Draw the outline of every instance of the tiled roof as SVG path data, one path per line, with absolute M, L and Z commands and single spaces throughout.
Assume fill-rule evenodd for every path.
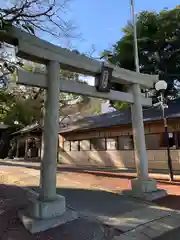
M 77 121 L 72 122 L 68 126 L 68 124 L 64 127 L 60 128 L 60 129 L 59 133 L 63 133 L 75 131 L 80 131 L 90 129 L 108 127 L 120 125 L 130 124 L 131 122 L 131 112 L 129 107 L 128 109 L 124 109 L 120 111 L 117 111 L 103 114 L 90 117 L 86 117 L 81 119 Z M 162 111 L 160 108 L 154 107 L 150 107 L 152 108 L 144 109 L 143 112 L 143 116 L 144 122 L 150 122 L 154 120 L 161 120 L 162 118 Z M 170 102 L 168 108 L 165 109 L 165 113 L 167 118 L 180 118 L 180 100 L 178 100 Z
M 130 108 L 126 109 L 122 109 L 121 111 L 116 111 L 94 116 L 88 117 L 82 117 L 78 116 L 78 118 L 74 118 L 74 122 L 71 117 L 69 120 L 67 119 L 60 124 L 59 133 L 65 133 L 69 132 L 86 130 L 90 129 L 101 128 L 109 127 L 113 126 L 130 124 L 131 122 L 131 113 Z M 143 116 L 144 122 L 149 122 L 162 119 L 162 111 L 160 108 L 154 107 L 150 107 L 152 108 L 144 109 L 143 112 Z M 170 102 L 168 108 L 164 110 L 167 118 L 180 118 L 180 99 L 175 101 Z M 13 134 L 25 133 L 38 129 L 42 128 L 42 125 L 38 124 L 33 124 L 35 125 L 30 125 Z
M 30 125 L 28 125 L 25 127 L 14 133 L 12 134 L 14 135 L 18 134 L 22 134 L 30 132 L 35 130 L 40 129 L 42 128 L 41 124 L 37 123 Z

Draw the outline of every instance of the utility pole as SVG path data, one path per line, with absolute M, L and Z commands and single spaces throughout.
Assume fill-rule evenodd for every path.
M 136 16 L 134 6 L 134 0 L 130 0 L 131 12 L 132 17 L 133 31 L 134 47 L 134 59 L 136 68 L 136 72 L 139 72 L 139 58 L 138 51 L 137 36 L 136 20 Z

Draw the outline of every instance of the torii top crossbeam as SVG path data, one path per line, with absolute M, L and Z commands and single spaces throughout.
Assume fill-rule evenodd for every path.
M 83 74 L 94 76 L 101 71 L 101 62 L 76 53 L 71 51 L 52 44 L 48 42 L 26 32 L 14 27 L 10 27 L 6 32 L 1 33 L 0 40 L 11 44 L 17 46 L 17 56 L 24 58 L 24 59 L 34 61 L 40 63 L 46 63 L 50 60 L 54 60 L 59 62 L 61 64 L 61 68 Z M 158 75 L 153 75 L 143 74 L 121 68 L 107 63 L 106 65 L 114 69 L 112 75 L 113 77 L 112 82 L 118 82 L 124 84 L 130 84 L 137 83 L 143 88 L 149 88 L 153 87 L 154 83 L 158 81 Z

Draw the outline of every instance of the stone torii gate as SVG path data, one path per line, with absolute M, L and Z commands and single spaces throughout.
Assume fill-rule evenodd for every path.
M 18 70 L 18 83 L 26 85 L 35 86 L 47 89 L 46 110 L 44 120 L 44 155 L 41 163 L 40 180 L 40 192 L 37 198 L 32 198 L 27 212 L 20 215 L 22 221 L 27 229 L 32 232 L 38 232 L 74 219 L 77 215 L 69 214 L 66 210 L 66 202 L 64 197 L 56 194 L 56 164 L 58 139 L 59 121 L 59 92 L 66 92 L 113 100 L 125 101 L 131 104 L 133 133 L 134 137 L 135 154 L 135 158 L 137 173 L 137 178 L 132 180 L 132 190 L 128 193 L 137 197 L 154 196 L 155 193 L 161 193 L 155 196 L 158 197 L 166 193 L 157 189 L 155 181 L 149 178 L 148 173 L 148 162 L 145 141 L 142 109 L 142 105 L 148 106 L 152 105 L 151 99 L 145 98 L 141 93 L 140 88 L 149 88 L 153 87 L 154 83 L 158 81 L 158 76 L 147 75 L 127 70 L 108 64 L 105 65 L 113 69 L 111 81 L 127 85 L 130 92 L 120 92 L 111 90 L 108 92 L 98 92 L 95 87 L 71 81 L 60 79 L 60 68 L 65 69 L 79 73 L 95 76 L 101 72 L 101 62 L 64 49 L 47 42 L 16 28 L 11 28 L 5 33 L 1 34 L 0 39 L 8 43 L 15 45 L 17 50 L 16 55 L 24 59 L 40 63 L 46 65 L 47 73 L 34 73 L 22 70 Z

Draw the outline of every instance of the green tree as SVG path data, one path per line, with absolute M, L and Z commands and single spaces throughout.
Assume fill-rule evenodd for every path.
M 44 66 L 20 60 L 21 59 L 14 59 L 13 49 L 1 42 L 0 65 L 0 86 L 6 85 L 7 79 L 9 80 L 8 88 L 0 91 L 0 121 L 8 124 L 12 124 L 16 121 L 23 126 L 29 124 L 36 122 L 41 121 L 43 116 L 44 108 L 45 91 L 39 88 L 22 86 L 16 85 L 16 67 L 22 67 L 29 71 L 44 71 Z M 0 8 L 0 31 L 4 32 L 9 26 L 15 26 L 24 30 L 32 34 L 41 33 L 50 34 L 61 39 L 64 37 L 71 37 L 74 29 L 72 23 L 68 20 L 64 19 L 63 12 L 65 9 L 67 2 L 66 0 L 59 1 L 59 5 L 55 0 L 49 0 L 45 1 L 39 0 L 29 0 L 27 1 L 15 0 L 7 6 Z M 60 102 L 61 116 L 63 116 L 63 109 L 66 105 L 71 104 L 72 101 L 80 101 L 88 100 L 88 98 L 66 93 L 60 93 Z M 64 79 L 68 80 L 79 81 L 79 76 L 78 74 L 66 71 L 60 71 L 60 76 Z
M 140 72 L 150 74 L 157 74 L 161 73 L 161 77 L 168 82 L 168 87 L 165 93 L 166 99 L 171 99 L 179 97 L 179 92 L 176 85 L 180 80 L 180 30 L 179 26 L 180 18 L 180 6 L 178 6 L 171 10 L 164 9 L 158 13 L 145 11 L 141 12 L 137 17 L 137 27 L 138 49 L 140 68 Z M 114 45 L 112 51 L 107 51 L 107 50 L 103 53 L 110 62 L 115 64 L 123 68 L 129 69 L 135 71 L 134 53 L 133 46 L 133 25 L 129 22 L 122 30 L 124 34 L 122 38 Z M 148 93 L 151 94 L 155 103 L 158 95 L 153 89 Z M 120 89 L 123 87 L 120 85 L 115 87 L 115 89 Z
M 0 121 L 10 125 L 14 124 L 14 122 L 18 122 L 22 126 L 28 125 L 37 122 L 41 122 L 43 117 L 45 102 L 44 103 L 46 91 L 43 89 L 35 87 L 29 87 L 16 84 L 16 74 L 15 72 L 11 75 L 9 75 L 9 84 L 7 89 L 0 91 Z M 66 117 L 64 110 L 64 108 L 73 103 L 77 103 L 81 104 L 83 102 L 88 102 L 89 98 L 85 96 L 85 97 L 68 93 L 60 93 L 59 98 L 60 115 L 62 118 Z M 60 78 L 66 79 L 68 81 L 74 81 L 83 83 L 85 82 L 80 81 L 78 74 L 72 72 L 64 71 L 60 71 Z M 23 68 L 29 71 L 43 71 L 43 66 L 36 64 L 31 64 L 26 61 L 23 65 Z

